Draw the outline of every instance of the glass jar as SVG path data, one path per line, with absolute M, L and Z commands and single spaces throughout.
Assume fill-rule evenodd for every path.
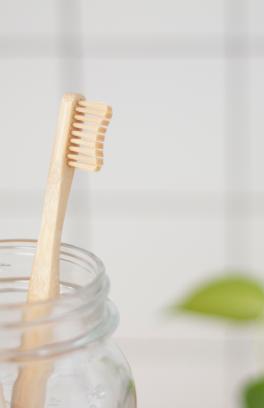
M 14 390 L 21 374 L 31 371 L 30 388 L 25 382 L 24 392 L 30 393 L 29 401 L 39 401 L 26 404 L 35 408 L 51 407 L 74 408 L 136 408 L 136 397 L 134 384 L 130 369 L 123 355 L 110 338 L 118 323 L 118 313 L 112 302 L 108 299 L 109 281 L 101 261 L 88 251 L 69 245 L 61 244 L 60 265 L 61 291 L 60 297 L 52 301 L 27 304 L 26 300 L 29 277 L 37 242 L 30 240 L 0 240 L 0 408 L 28 408 L 22 398 L 14 398 Z M 33 348 L 23 346 L 23 336 L 37 333 L 43 341 Z M 38 317 L 30 320 L 24 318 L 29 312 Z M 43 309 L 43 313 L 32 313 L 36 308 Z M 45 382 L 39 379 L 44 376 Z

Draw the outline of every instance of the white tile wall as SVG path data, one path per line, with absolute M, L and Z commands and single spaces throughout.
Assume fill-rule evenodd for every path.
M 119 332 L 121 336 L 138 337 L 153 337 L 184 336 L 182 325 L 176 323 L 173 331 L 162 330 L 162 310 L 170 300 L 177 296 L 182 296 L 191 283 L 203 278 L 223 268 L 223 223 L 219 220 L 185 216 L 162 218 L 152 217 L 137 219 L 132 216 L 131 219 L 106 218 L 94 220 L 92 224 L 92 246 L 96 252 L 102 255 L 112 280 L 112 296 L 120 306 L 122 318 Z
M 250 256 L 252 268 L 255 272 L 255 275 L 257 272 L 261 279 L 263 279 L 264 263 L 264 257 L 262 245 L 264 237 L 264 216 L 262 211 L 262 214 L 254 214 L 251 219 L 250 226 L 250 232 L 251 236 L 250 245 Z
M 263 134 L 264 128 L 262 107 L 264 91 L 264 83 L 262 74 L 264 66 L 264 61 L 262 57 L 251 61 L 250 66 L 250 82 L 251 86 L 250 93 L 250 157 L 251 179 L 251 189 L 255 192 L 263 192 L 264 188 L 263 167 L 263 158 L 261 153 L 264 147 L 263 138 Z
M 57 60 L 41 59 L 28 59 L 1 60 L 0 69 L 1 106 L 2 118 L 0 125 L 0 132 L 4 145 L 4 153 L 1 158 L 1 190 L 9 190 L 13 191 L 42 189 L 46 178 L 47 170 L 47 162 L 51 148 L 52 138 L 54 133 L 59 99 L 58 90 L 56 85 L 58 80 L 58 64 Z
M 12 37 L 20 35 L 51 34 L 56 33 L 58 25 L 58 16 L 56 8 L 60 1 L 46 0 L 45 2 L 30 0 L 26 0 L 23 3 L 16 0 L 11 0 L 1 5 L 0 22 L 0 31 L 1 35 L 9 35 Z
M 264 6 L 262 1 L 260 0 L 252 0 L 247 4 L 249 4 L 248 11 L 249 11 L 249 15 L 250 31 L 252 36 L 256 36 L 257 38 L 260 36 L 262 37 L 264 32 L 263 27 L 263 20 Z
M 91 183 L 98 189 L 150 189 L 181 191 L 206 191 L 218 192 L 224 190 L 225 178 L 224 165 L 225 161 L 224 86 L 224 61 L 207 61 L 203 59 L 183 60 L 147 60 L 143 59 L 129 60 L 99 60 L 85 60 L 85 69 L 86 75 L 85 87 L 92 98 L 98 95 L 106 100 L 111 100 L 114 108 L 114 115 L 109 136 L 109 140 L 106 144 L 106 166 L 102 174 L 92 178 Z M 91 82 L 88 78 L 95 78 Z
M 191 340 L 186 339 L 178 341 L 172 340 L 143 340 L 120 339 L 119 343 L 129 359 L 133 363 L 138 393 L 138 399 L 139 407 L 149 407 L 153 408 L 168 407 L 195 408 L 193 407 L 241 408 L 240 394 L 242 385 L 254 374 L 256 363 L 255 349 L 247 338 L 229 340 L 225 343 L 218 340 Z M 258 347 L 262 344 L 256 341 Z
M 86 4 L 87 19 L 86 32 L 90 35 L 99 35 L 105 37 L 107 35 L 143 35 L 158 34 L 162 35 L 167 33 L 170 34 L 185 35 L 196 34 L 203 35 L 215 33 L 216 34 L 222 33 L 224 29 L 224 9 L 225 5 L 223 1 L 215 0 L 201 0 L 198 2 L 194 0 L 180 1 L 166 0 L 162 2 L 158 1 L 145 0 L 144 3 L 138 0 L 133 2 L 125 2 L 121 0 L 114 0 L 110 2 L 106 0 L 100 0 L 91 4 Z

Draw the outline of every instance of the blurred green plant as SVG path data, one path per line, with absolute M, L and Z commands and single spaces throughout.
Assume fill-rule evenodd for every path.
M 263 408 L 264 406 L 264 379 L 263 377 L 251 382 L 244 388 L 243 392 L 242 399 L 244 402 L 244 406 L 247 408 Z
M 251 322 L 255 322 L 264 318 L 264 283 L 255 279 L 241 274 L 228 273 L 228 275 L 208 281 L 189 292 L 181 302 L 175 302 L 169 306 L 169 313 L 173 315 L 178 314 L 179 312 L 218 318 L 224 319 L 236 323 L 245 324 Z M 242 394 L 242 403 L 244 408 L 264 408 L 264 376 L 250 382 L 244 387 Z

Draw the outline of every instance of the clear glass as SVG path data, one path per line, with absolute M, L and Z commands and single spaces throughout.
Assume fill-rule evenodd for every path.
M 118 314 L 115 307 L 108 298 L 109 281 L 101 261 L 88 251 L 65 244 L 61 246 L 60 266 L 61 294 L 59 298 L 53 301 L 30 304 L 26 302 L 27 287 L 36 245 L 35 241 L 23 240 L 0 240 L 0 408 L 27 408 L 21 397 L 14 400 L 14 392 L 20 373 L 36 373 L 29 376 L 32 399 L 39 398 L 38 402 L 25 404 L 37 408 L 52 407 L 75 408 L 136 408 L 136 396 L 134 383 L 130 369 L 124 357 L 110 337 L 118 323 Z M 33 347 L 24 340 L 33 336 L 38 336 L 38 344 Z M 39 379 L 42 375 L 46 375 L 43 398 L 39 397 L 43 385 Z M 28 385 L 25 380 L 24 392 L 28 392 Z M 31 316 L 30 320 L 25 316 Z

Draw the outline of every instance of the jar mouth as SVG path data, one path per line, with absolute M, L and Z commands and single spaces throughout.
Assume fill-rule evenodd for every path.
M 96 289 L 101 287 L 106 279 L 108 279 L 105 272 L 105 268 L 103 262 L 95 255 L 91 252 L 82 248 L 80 248 L 70 244 L 62 243 L 61 246 L 60 259 L 63 260 L 67 259 L 68 262 L 76 262 L 81 267 L 91 260 L 93 261 L 94 277 L 90 282 L 83 286 L 77 285 L 75 287 L 77 291 L 63 294 L 66 299 L 72 299 L 87 295 L 91 295 Z M 25 239 L 15 239 L 1 240 L 0 238 L 0 258 L 3 251 L 8 251 L 16 253 L 19 251 L 20 254 L 29 255 L 34 255 L 37 243 L 37 240 Z M 44 305 L 48 306 L 53 305 L 61 301 L 61 297 L 59 297 L 52 300 L 31 302 L 29 305 L 24 302 L 17 302 L 6 304 L 0 304 L 0 310 L 7 308 L 29 308 L 36 307 L 40 305 Z M 6 282 L 10 278 L 6 277 L 2 278 L 0 274 L 0 282 Z M 22 280 L 24 279 L 28 281 L 30 276 L 25 276 L 18 278 Z M 0 263 L 0 268 L 8 265 Z
M 52 300 L 27 303 L 26 298 L 29 279 L 37 241 L 28 239 L 0 240 L 0 358 L 9 360 L 45 358 L 84 346 L 89 343 L 109 335 L 113 332 L 118 323 L 118 315 L 114 305 L 108 300 L 109 286 L 109 279 L 105 272 L 105 267 L 101 260 L 91 252 L 73 245 L 62 243 L 60 254 L 60 295 Z M 30 349 L 21 348 L 21 338 L 32 330 L 53 332 L 51 337 L 42 344 Z M 38 317 L 25 319 L 28 314 Z M 46 313 L 33 313 L 42 310 Z M 12 337 L 11 347 L 8 340 Z

